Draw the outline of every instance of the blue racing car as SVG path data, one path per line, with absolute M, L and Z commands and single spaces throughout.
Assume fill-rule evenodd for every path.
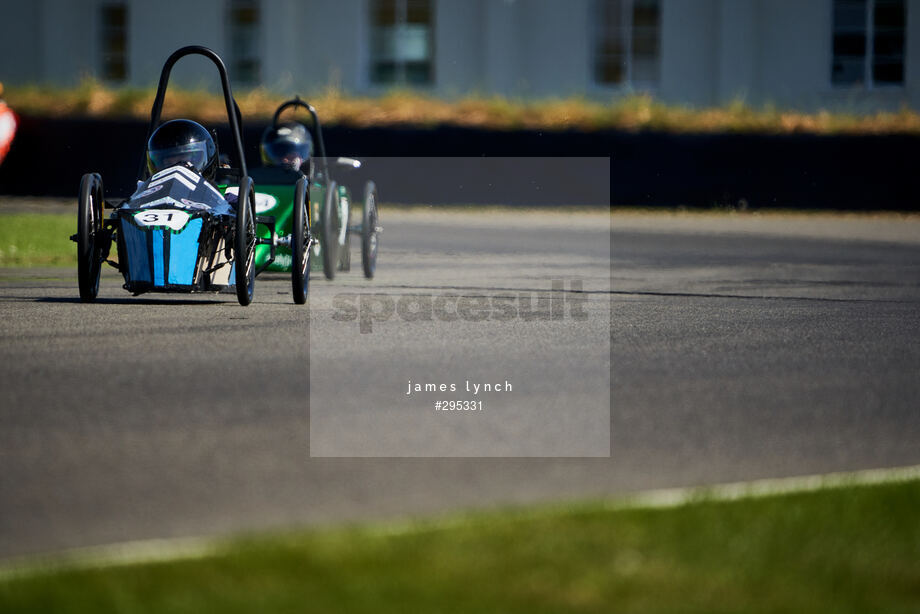
M 224 64 L 216 53 L 204 47 L 190 46 L 174 52 L 163 67 L 153 108 L 143 166 L 139 173 L 136 191 L 125 199 L 106 201 L 100 174 L 85 174 L 80 185 L 77 234 L 71 238 L 78 243 L 78 278 L 81 301 L 90 302 L 97 298 L 102 264 L 109 263 L 123 274 L 125 289 L 137 295 L 148 292 L 208 292 L 235 291 L 241 306 L 252 302 L 255 276 L 272 262 L 277 243 L 290 244 L 294 261 L 303 265 L 291 267 L 295 303 L 306 301 L 307 255 L 313 243 L 306 212 L 293 216 L 291 236 L 277 237 L 273 216 L 256 216 L 254 187 L 244 160 L 240 113 L 232 94 Z M 171 69 L 177 60 L 193 53 L 209 58 L 219 70 L 238 167 L 221 166 L 217 144 L 210 133 L 197 123 L 183 118 L 161 123 L 160 116 Z M 268 245 L 268 263 L 256 269 L 255 249 L 258 244 Z M 266 238 L 258 238 L 257 225 L 267 227 Z M 116 245 L 115 259 L 111 258 L 111 245 Z M 114 210 L 104 218 L 103 209 Z

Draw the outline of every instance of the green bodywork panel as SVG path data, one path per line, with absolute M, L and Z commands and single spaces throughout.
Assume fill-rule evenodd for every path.
M 256 184 L 256 202 L 257 216 L 273 216 L 275 220 L 275 232 L 280 237 L 289 236 L 292 230 L 293 203 L 295 186 L 291 184 L 285 185 L 272 185 Z M 321 212 L 319 203 L 325 202 L 325 186 L 311 182 L 309 190 L 309 200 L 308 207 L 310 228 L 314 229 L 314 220 L 320 219 Z M 292 260 L 290 248 L 276 246 L 275 260 L 265 270 L 290 273 Z M 270 258 L 270 245 L 257 245 L 256 250 L 255 261 L 257 268 L 261 268 Z M 314 244 L 310 270 L 322 269 L 321 251 L 318 244 Z M 259 236 L 266 239 L 271 235 L 269 229 L 264 225 L 258 225 L 257 230 Z
M 256 185 L 256 209 L 257 215 L 275 217 L 275 232 L 280 238 L 291 234 L 293 208 L 292 205 L 295 187 L 291 185 Z M 266 270 L 287 272 L 291 271 L 291 250 L 282 246 L 277 246 L 275 252 L 275 260 Z M 271 250 L 269 245 L 256 245 L 255 264 L 258 270 L 269 260 Z M 270 229 L 263 225 L 257 225 L 257 232 L 260 238 L 270 238 Z
M 260 170 L 268 171 L 270 177 L 274 171 L 270 169 L 253 169 L 252 173 L 254 180 L 256 195 L 256 216 L 272 216 L 275 220 L 275 232 L 278 237 L 290 236 L 292 229 L 293 203 L 295 188 L 295 182 L 286 183 L 258 182 Z M 317 181 L 311 181 L 309 185 L 308 206 L 309 224 L 315 240 L 319 238 L 323 204 L 326 197 L 326 185 Z M 278 245 L 275 249 L 275 260 L 265 270 L 280 272 L 290 272 L 292 263 L 291 249 Z M 267 245 L 256 245 L 255 264 L 258 270 L 270 259 L 271 247 Z M 323 270 L 321 244 L 317 240 L 313 245 L 311 259 L 311 270 Z M 339 185 L 340 206 L 348 207 L 350 196 L 345 186 Z M 260 223 L 257 227 L 257 233 L 260 238 L 270 238 L 270 229 Z M 227 185 L 218 186 L 222 193 L 226 191 Z M 338 219 L 342 219 L 343 210 Z

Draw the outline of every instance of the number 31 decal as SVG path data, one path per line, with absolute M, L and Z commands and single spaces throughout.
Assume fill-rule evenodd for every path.
M 144 226 L 164 226 L 174 230 L 180 230 L 185 226 L 189 219 L 189 214 L 183 211 L 169 209 L 171 210 L 146 210 L 136 213 L 134 218 L 137 223 Z

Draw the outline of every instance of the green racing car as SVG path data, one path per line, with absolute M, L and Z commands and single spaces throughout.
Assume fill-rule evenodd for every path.
M 258 187 L 255 196 L 256 215 L 275 217 L 275 230 L 259 227 L 260 238 L 270 239 L 256 246 L 256 268 L 284 272 L 292 271 L 292 247 L 284 241 L 292 236 L 291 229 L 297 211 L 306 211 L 311 243 L 305 256 L 308 260 L 306 271 L 322 269 L 327 279 L 333 280 L 337 271 L 349 271 L 351 263 L 350 242 L 353 234 L 360 237 L 363 274 L 368 278 L 374 278 L 377 259 L 378 235 L 383 230 L 379 224 L 376 184 L 368 180 L 364 186 L 361 221 L 355 225 L 351 223 L 353 200 L 349 188 L 335 180 L 330 171 L 320 123 L 315 109 L 305 101 L 297 97 L 280 105 L 263 134 L 261 145 L 263 167 L 250 169 L 254 182 Z M 281 114 L 288 109 L 300 107 L 312 116 L 309 127 L 294 121 L 281 121 Z M 361 162 L 352 158 L 338 157 L 332 163 L 341 170 L 361 167 Z M 317 156 L 313 156 L 315 143 Z

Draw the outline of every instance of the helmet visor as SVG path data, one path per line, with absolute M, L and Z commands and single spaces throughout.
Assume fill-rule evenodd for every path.
M 296 142 L 280 139 L 264 145 L 264 150 L 266 155 L 271 162 L 276 165 L 282 165 L 294 167 L 300 167 L 305 161 L 309 159 L 311 146 L 307 142 Z
M 208 158 L 206 142 L 196 142 L 168 148 L 153 150 L 149 151 L 149 158 L 155 170 L 159 171 L 179 164 L 186 163 L 190 164 L 199 171 L 203 170 L 207 164 Z

